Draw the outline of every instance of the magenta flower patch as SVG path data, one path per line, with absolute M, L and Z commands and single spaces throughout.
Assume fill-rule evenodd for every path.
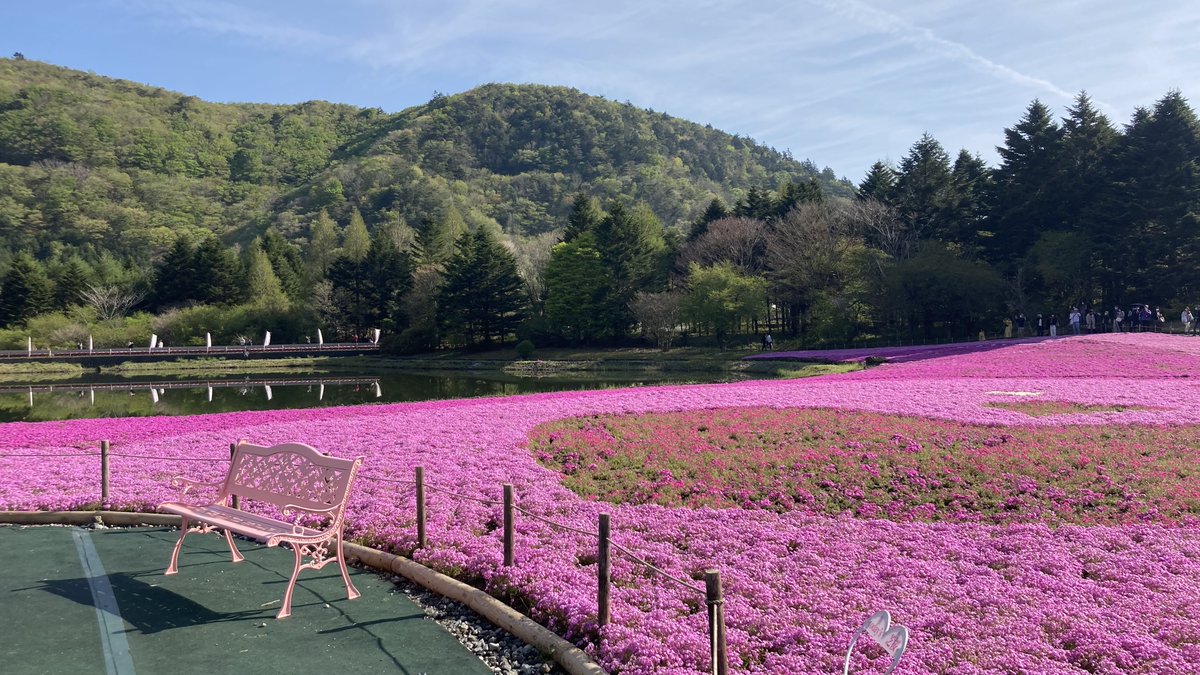
M 857 373 L 801 380 L 580 392 L 336 409 L 0 425 L 0 509 L 68 509 L 98 505 L 100 464 L 94 450 L 101 439 L 113 440 L 111 508 L 147 509 L 174 496 L 166 478 L 181 471 L 203 478 L 223 475 L 229 444 L 243 436 L 259 444 L 298 439 L 340 456 L 367 456 L 347 517 L 351 537 L 408 554 L 415 544 L 412 490 L 402 483 L 422 464 L 430 484 L 478 498 L 500 499 L 502 483 L 514 483 L 519 507 L 580 529 L 595 531 L 598 513 L 611 513 L 614 541 L 680 578 L 700 579 L 704 568 L 719 567 L 725 582 L 729 652 L 735 673 L 839 673 L 846 645 L 865 617 L 882 608 L 911 631 L 900 673 L 1200 673 L 1200 532 L 1189 522 L 1196 496 L 1191 459 L 1200 445 L 1200 339 L 1142 334 L 1059 339 L 890 364 Z M 503 568 L 499 508 L 429 492 L 429 547 L 412 555 L 427 565 L 475 581 L 501 597 L 518 598 L 531 615 L 591 651 L 606 668 L 623 673 L 702 673 L 708 666 L 703 597 L 654 576 L 621 556 L 614 559 L 613 623 L 596 631 L 595 539 L 518 516 L 515 568 Z M 538 427 L 573 418 L 678 413 L 697 429 L 706 416 L 711 436 L 744 407 L 780 414 L 749 421 L 728 444 L 689 449 L 710 454 L 702 480 L 665 454 L 639 475 L 648 493 L 624 505 L 593 501 L 566 488 L 569 477 L 609 470 L 639 447 L 685 452 L 696 438 L 650 425 L 625 430 L 594 423 L 576 458 L 556 457 Z M 871 426 L 811 445 L 789 445 L 783 435 L 794 409 L 816 409 L 815 417 L 853 411 Z M 992 406 L 1026 396 L 1074 405 L 1041 417 Z M 650 497 L 683 481 L 697 498 L 709 489 L 715 508 Z M 854 671 L 881 672 L 888 657 L 870 644 L 855 651 Z M 784 475 L 798 465 L 799 474 L 771 490 L 746 477 Z M 845 508 L 818 508 L 823 490 L 839 494 Z M 933 432 L 965 435 L 943 448 L 935 444 Z M 539 464 L 537 453 L 549 454 L 558 471 Z M 747 465 L 762 461 L 774 474 Z

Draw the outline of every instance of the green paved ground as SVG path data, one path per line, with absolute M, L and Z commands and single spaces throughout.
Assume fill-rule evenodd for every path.
M 246 561 L 231 565 L 222 537 L 193 535 L 186 539 L 178 576 L 163 576 L 178 530 L 159 528 L 115 529 L 94 531 L 60 527 L 0 528 L 0 627 L 0 670 L 7 675 L 30 673 L 123 673 L 120 657 L 109 660 L 117 669 L 107 668 L 98 614 L 80 552 L 90 539 L 116 598 L 120 619 L 105 619 L 115 631 L 107 642 L 119 646 L 123 635 L 133 670 L 138 673 L 295 673 L 333 669 L 364 673 L 385 672 L 466 675 L 490 673 L 489 669 L 389 583 L 371 573 L 351 570 L 353 580 L 363 597 L 349 602 L 336 565 L 302 572 L 293 600 L 292 616 L 280 622 L 274 619 L 292 564 L 291 551 L 238 541 Z

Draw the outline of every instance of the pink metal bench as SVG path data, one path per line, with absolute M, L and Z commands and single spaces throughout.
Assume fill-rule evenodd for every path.
M 183 541 L 190 532 L 206 533 L 222 530 L 235 563 L 244 560 L 231 535 L 239 534 L 272 547 L 287 543 L 295 554 L 295 565 L 277 619 L 289 617 L 294 588 L 301 569 L 320 569 L 330 562 L 338 561 L 350 600 L 360 596 L 349 577 L 343 552 L 343 517 L 353 479 L 363 460 L 362 456 L 353 460 L 330 457 L 302 443 L 288 443 L 267 447 L 253 445 L 243 440 L 236 446 L 228 474 L 222 483 L 202 483 L 177 476 L 171 480 L 173 486 L 182 488 L 178 501 L 160 504 L 158 510 L 182 516 L 181 532 L 165 574 L 175 575 Z M 234 497 L 275 505 L 290 522 L 232 508 L 229 501 Z M 214 502 L 201 506 L 188 505 L 182 501 L 193 487 L 218 487 L 220 491 Z M 310 516 L 318 516 L 324 524 L 317 525 Z

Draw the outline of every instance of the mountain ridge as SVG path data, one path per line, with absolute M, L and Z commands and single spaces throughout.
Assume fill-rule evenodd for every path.
M 46 256 L 59 247 L 103 249 L 119 247 L 135 255 L 159 256 L 178 235 L 200 236 L 212 231 L 228 242 L 245 242 L 272 226 L 290 239 L 305 239 L 308 224 L 324 209 L 344 224 L 356 208 L 371 227 L 401 221 L 419 231 L 429 222 L 458 214 L 471 227 L 492 221 L 513 236 L 533 236 L 562 227 L 574 193 L 584 191 L 603 200 L 646 201 L 667 226 L 686 226 L 715 196 L 731 203 L 751 188 L 774 188 L 792 182 L 816 180 L 828 195 L 849 196 L 854 187 L 806 161 L 704 125 L 554 85 L 490 83 L 393 113 L 319 100 L 290 104 L 208 102 L 181 92 L 34 61 L 0 58 L 0 241 L 10 249 L 32 249 Z

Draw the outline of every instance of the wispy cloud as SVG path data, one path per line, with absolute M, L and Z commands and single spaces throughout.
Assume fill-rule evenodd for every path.
M 916 47 L 1015 83 L 1045 92 L 1064 100 L 1071 100 L 1074 95 L 1046 79 L 1026 74 L 982 56 L 965 44 L 943 38 L 930 29 L 915 25 L 894 14 L 878 9 L 858 0 L 809 0 L 814 4 L 836 13 L 879 32 L 886 33 Z
M 257 42 L 265 42 L 275 47 L 281 46 L 301 49 L 315 47 L 326 48 L 337 43 L 335 38 L 322 32 L 294 25 L 280 18 L 228 2 L 191 3 L 180 0 L 125 0 L 122 4 L 143 14 L 157 17 L 161 20 L 176 26 L 217 34 L 231 35 Z

